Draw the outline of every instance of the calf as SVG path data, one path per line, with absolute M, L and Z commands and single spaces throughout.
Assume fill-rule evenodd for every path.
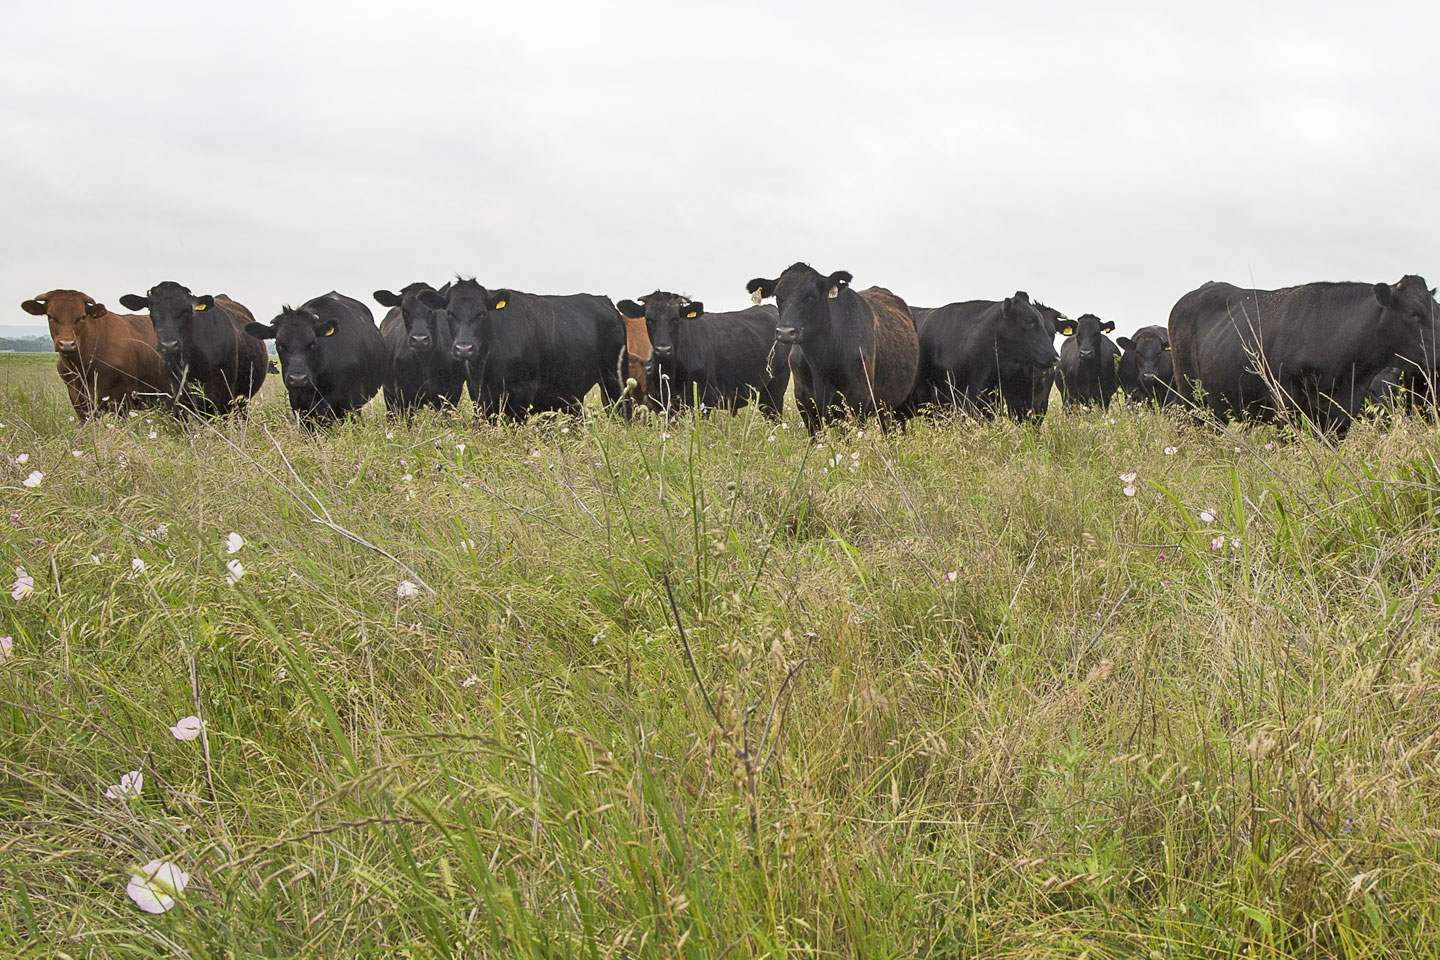
M 420 294 L 422 300 L 436 309 L 445 309 L 454 327 L 453 355 L 463 369 L 467 387 L 480 416 L 492 421 L 499 416 L 520 421 L 534 413 L 550 411 L 579 414 L 586 393 L 598 383 L 604 404 L 618 404 L 623 398 L 618 363 L 625 350 L 625 331 L 618 311 L 608 298 L 586 294 L 543 296 L 508 290 L 487 290 L 472 278 L 453 282 L 448 291 Z
M 1059 353 L 1058 378 L 1062 399 L 1067 406 L 1098 404 L 1107 410 L 1118 385 L 1117 365 L 1121 352 L 1106 334 L 1114 331 L 1114 322 L 1101 320 L 1092 314 L 1084 314 L 1076 321 L 1056 319 L 1054 329 L 1065 337 Z
M 773 363 L 778 313 L 773 306 L 756 306 L 736 312 L 706 314 L 703 304 L 673 293 L 657 291 L 635 302 L 626 300 L 617 304 L 623 316 L 643 311 L 648 340 L 652 343 L 651 359 L 646 372 L 651 391 L 663 408 L 683 407 L 697 397 L 700 404 L 737 411 L 757 396 L 761 413 L 773 419 L 780 418 L 791 373 L 783 358 Z
M 356 413 L 381 388 L 386 368 L 385 346 L 370 310 L 358 300 L 333 292 L 309 300 L 298 308 L 284 307 L 270 326 L 253 321 L 245 330 L 255 342 L 275 338 L 290 405 L 302 426 L 328 422 Z
M 1047 410 L 1058 357 L 1053 345 L 1054 323 L 1065 315 L 1038 302 L 1032 303 L 1026 291 L 1019 291 L 1004 301 L 967 301 L 916 311 L 919 329 L 920 361 L 916 385 L 904 408 L 907 417 L 925 407 L 961 410 L 974 416 L 993 417 L 1002 411 L 1019 422 L 1043 416 Z
M 194 413 L 228 414 L 244 405 L 260 389 L 268 368 L 265 347 L 245 335 L 245 324 L 255 319 L 247 308 L 225 296 L 194 296 L 187 287 L 168 281 L 151 288 L 145 296 L 127 294 L 120 300 L 129 310 L 149 309 L 158 351 L 168 374 L 169 392 L 179 407 Z
M 1119 361 L 1118 374 L 1120 386 L 1130 401 L 1137 403 L 1152 403 L 1162 406 L 1174 403 L 1179 399 L 1174 387 L 1174 373 L 1168 332 L 1163 326 L 1151 325 L 1138 329 L 1132 337 L 1118 337 L 1115 343 L 1125 351 Z
M 168 394 L 166 372 L 155 347 L 155 329 L 146 315 L 117 315 L 82 292 L 58 288 L 21 303 L 21 308 L 31 315 L 47 317 L 57 359 L 57 370 L 68 391 L 71 403 L 80 419 L 87 419 L 99 408 L 121 410 L 133 403 L 151 402 Z
M 387 360 L 383 392 L 388 416 L 409 415 L 422 405 L 438 409 L 458 406 L 464 391 L 463 371 L 453 355 L 453 330 L 446 312 L 421 302 L 420 295 L 425 292 L 437 293 L 430 285 L 418 282 L 407 285 L 398 293 L 380 289 L 372 295 L 377 302 L 390 308 L 380 326 L 380 332 L 386 348 Z
M 918 357 L 918 345 L 914 318 L 907 304 L 888 290 L 876 286 L 856 294 L 850 287 L 851 274 L 840 270 L 826 277 L 804 263 L 795 263 L 775 279 L 754 278 L 746 286 L 756 304 L 772 295 L 778 301 L 779 317 L 775 339 L 781 349 L 789 348 L 789 364 L 795 383 L 796 404 L 812 437 L 830 420 L 851 411 L 862 417 L 876 413 L 884 430 L 898 407 L 907 399 L 915 383 Z
M 1391 365 L 1427 372 L 1434 370 L 1434 294 L 1422 277 L 1407 274 L 1397 283 L 1314 283 L 1275 290 L 1247 289 L 1212 281 L 1183 296 L 1172 309 L 1168 322 L 1177 388 L 1185 401 L 1203 392 L 1203 402 L 1216 416 L 1274 419 L 1293 409 L 1320 428 L 1344 433 L 1370 393 L 1375 376 Z

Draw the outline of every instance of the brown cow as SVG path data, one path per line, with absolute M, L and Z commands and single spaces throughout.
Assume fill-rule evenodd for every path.
M 165 370 L 155 347 L 156 335 L 147 315 L 116 315 L 81 291 L 56 289 L 21 303 L 21 308 L 30 315 L 47 317 L 58 360 L 57 369 L 68 390 L 73 407 L 82 419 L 90 417 L 98 406 L 119 411 L 133 402 L 153 402 L 169 395 Z
M 651 358 L 652 346 L 643 314 L 637 317 L 627 316 L 622 312 L 626 335 L 626 351 L 620 365 L 620 377 L 623 385 L 629 378 L 636 381 L 636 387 L 626 389 L 632 400 L 655 410 L 660 409 L 660 405 L 649 389 L 647 374 L 647 367 Z

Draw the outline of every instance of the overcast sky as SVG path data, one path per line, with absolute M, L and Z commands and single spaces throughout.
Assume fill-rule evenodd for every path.
M 262 318 L 332 288 L 369 300 L 371 290 L 473 273 L 485 286 L 632 297 L 660 288 L 687 292 L 716 310 L 745 305 L 744 283 L 803 259 L 822 271 L 851 270 L 857 288 L 884 284 L 916 306 L 1027 292 L 1074 316 L 1091 311 L 1127 330 L 1164 321 L 1178 296 L 1211 278 L 1272 288 L 1316 279 L 1394 281 L 1407 272 L 1440 281 L 1440 14 L 1435 3 L 1054 3 L 603 3 L 253 2 L 219 5 L 192 3 L 31 3 L 7 6 L 0 52 L 0 323 L 33 323 L 18 302 L 53 287 L 76 287 L 109 304 L 166 279 L 237 298 Z

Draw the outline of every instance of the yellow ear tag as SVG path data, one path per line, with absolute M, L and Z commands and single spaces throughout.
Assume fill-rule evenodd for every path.
M 1063 331 L 1063 335 L 1068 336 L 1072 335 L 1074 331 L 1074 327 L 1070 327 L 1066 326 Z
M 833 299 L 838 298 L 840 288 L 838 284 L 831 287 L 828 293 L 828 298 Z
M 1167 344 L 1162 348 L 1166 351 L 1170 351 L 1171 349 L 1171 345 Z
M 507 301 L 503 300 L 499 300 L 495 305 L 496 310 L 504 309 Z
M 690 319 L 696 318 L 698 314 L 693 311 L 686 313 L 686 317 Z
M 198 303 L 194 306 L 194 310 L 198 312 L 202 312 L 206 309 L 206 305 L 202 303 Z
M 324 336 L 328 337 L 333 335 L 336 331 L 336 326 L 331 326 L 325 332 Z
M 752 292 L 751 299 L 753 304 L 757 305 L 761 304 L 763 297 L 759 288 Z

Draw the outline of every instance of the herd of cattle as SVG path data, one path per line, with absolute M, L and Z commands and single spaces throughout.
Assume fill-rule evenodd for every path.
M 321 423 L 354 413 L 381 390 L 390 416 L 457 406 L 467 390 L 480 417 L 518 419 L 543 411 L 575 412 L 596 384 L 606 405 L 627 418 L 637 404 L 669 412 L 694 403 L 733 410 L 755 401 L 766 416 L 779 418 L 791 380 L 799 413 L 812 434 L 837 415 L 876 415 L 884 426 L 929 410 L 961 410 L 977 416 L 1043 417 L 1055 385 L 1066 403 L 1108 406 L 1118 391 L 1135 402 L 1201 404 L 1221 417 L 1269 419 L 1296 410 L 1322 428 L 1343 431 L 1367 403 L 1432 401 L 1440 314 L 1434 291 L 1417 275 L 1394 283 L 1316 283 L 1270 291 L 1209 282 L 1177 301 L 1166 327 L 1152 325 L 1111 341 L 1114 324 L 1087 313 L 1074 320 L 1019 291 L 1005 301 L 967 301 L 916 309 L 884 287 L 853 291 L 849 272 L 822 273 L 798 262 L 773 279 L 756 278 L 747 284 L 754 306 L 735 312 L 707 313 L 701 303 L 660 290 L 633 302 L 592 295 L 539 296 L 458 279 L 437 289 L 422 282 L 373 294 L 389 310 L 378 327 L 365 304 L 334 291 L 281 311 L 270 324 L 260 324 L 246 307 L 224 295 L 199 295 L 171 281 L 119 300 L 136 314 L 118 315 L 79 291 L 58 289 L 22 303 L 22 310 L 48 319 L 61 374 L 78 415 L 145 402 L 167 404 L 178 412 L 224 415 L 244 405 L 272 371 L 264 341 L 274 339 L 291 408 L 303 424 Z

